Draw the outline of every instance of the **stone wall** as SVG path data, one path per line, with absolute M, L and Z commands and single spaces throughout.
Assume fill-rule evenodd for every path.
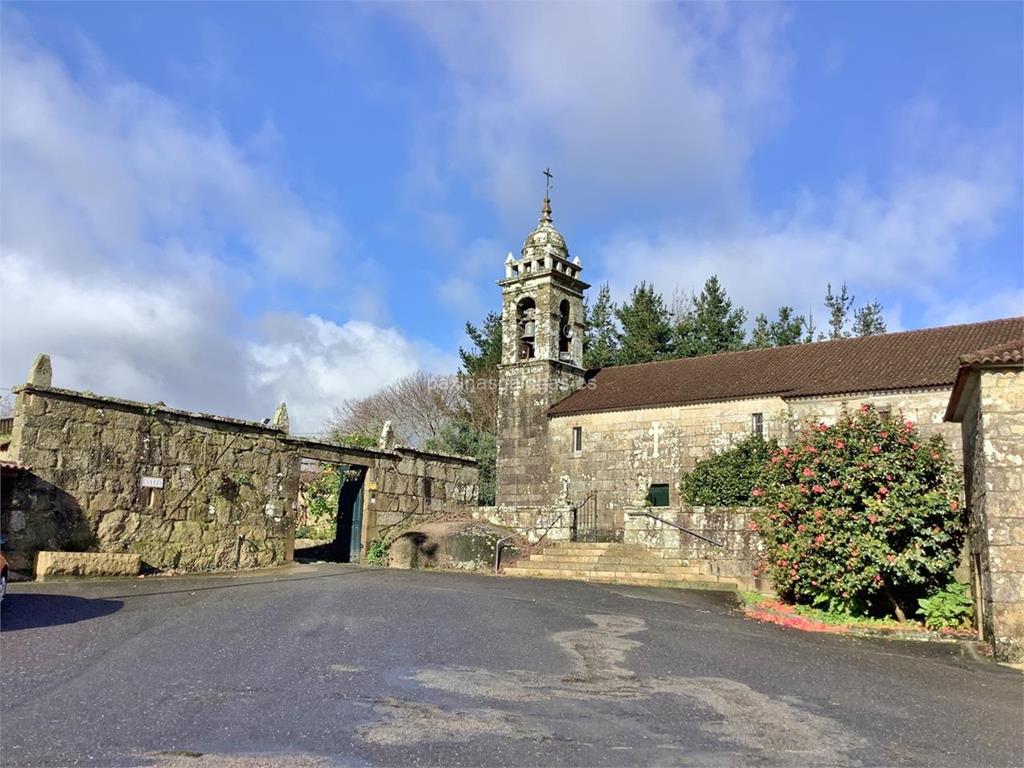
M 479 488 L 476 461 L 471 459 L 427 453 L 401 447 L 390 457 L 382 457 L 368 470 L 366 490 L 368 500 L 364 505 L 364 528 L 366 541 L 431 520 L 470 519 L 472 510 L 476 507 Z
M 794 434 L 804 425 L 811 421 L 818 422 L 835 423 L 843 412 L 856 410 L 861 404 L 866 403 L 880 409 L 887 408 L 916 423 L 924 435 L 938 434 L 942 436 L 958 461 L 961 456 L 961 433 L 959 425 L 943 421 L 949 400 L 951 387 L 939 387 L 933 389 L 871 393 L 825 397 L 786 399 L 790 417 L 789 433 Z
M 506 529 L 517 534 L 531 544 L 542 542 L 569 541 L 572 532 L 573 510 L 569 507 L 523 507 L 494 506 L 476 508 L 472 513 L 473 519 Z
M 698 459 L 727 448 L 751 433 L 753 413 L 763 413 L 765 436 L 786 439 L 789 421 L 785 403 L 781 398 L 771 397 L 753 400 L 732 401 L 698 405 L 573 415 L 550 419 L 549 438 L 545 467 L 551 479 L 546 504 L 557 502 L 552 490 L 564 475 L 568 480 L 568 494 L 571 501 L 578 502 L 596 492 L 601 527 L 621 529 L 624 523 L 624 509 L 646 496 L 648 484 L 668 484 L 671 506 L 680 504 L 678 484 L 682 473 L 692 468 Z M 582 428 L 582 451 L 572 451 L 572 432 L 575 427 Z
M 536 434 L 530 440 L 504 439 L 498 465 L 499 500 L 510 506 L 541 507 L 562 503 L 563 483 L 568 482 L 568 502 L 578 502 L 596 492 L 601 528 L 623 528 L 625 508 L 642 500 L 647 484 L 668 484 L 671 507 L 680 504 L 678 484 L 683 473 L 690 470 L 698 460 L 725 449 L 752 433 L 752 414 L 762 413 L 764 436 L 787 444 L 809 421 L 835 422 L 845 410 L 853 410 L 864 402 L 883 408 L 887 407 L 920 424 L 924 434 L 941 433 L 958 456 L 960 451 L 959 426 L 942 422 L 949 388 L 909 392 L 875 393 L 837 397 L 790 399 L 770 397 L 681 406 L 581 414 L 551 418 L 544 416 L 548 424 L 531 427 Z M 573 452 L 572 435 L 574 427 L 582 428 L 582 451 Z
M 200 570 L 254 567 L 284 562 L 292 557 L 289 515 L 296 492 L 297 468 L 292 452 L 280 442 L 281 430 L 255 423 L 213 417 L 49 387 L 26 386 L 17 389 L 11 454 L 32 472 L 19 474 L 2 511 L 13 557 L 25 568 L 38 549 L 73 549 L 139 553 L 151 567 Z
M 292 560 L 300 462 L 305 457 L 342 465 L 365 467 L 362 547 L 381 534 L 425 518 L 467 517 L 478 496 L 476 461 L 404 448 L 378 450 L 341 447 L 288 437 L 283 427 L 179 410 L 35 384 L 18 388 L 9 457 L 30 469 L 4 473 L 1 526 L 9 536 L 13 569 L 29 569 L 38 550 L 83 550 L 139 553 L 147 566 L 161 569 L 216 570 L 268 566 Z
M 979 603 L 982 637 L 992 642 L 998 658 L 1008 661 L 1024 661 L 1024 373 L 1020 370 L 988 370 L 972 371 L 961 398 L 958 420 L 962 421 L 966 495 L 971 524 L 969 545 L 975 577 L 975 596 Z
M 702 575 L 736 579 L 742 588 L 769 593 L 771 589 L 770 580 L 759 575 L 757 567 L 761 550 L 760 538 L 750 528 L 753 509 L 744 507 L 695 507 L 685 505 L 678 507 L 645 508 L 629 507 L 625 511 L 624 543 L 688 559 L 692 565 L 698 565 Z M 652 519 L 646 515 L 652 515 L 678 525 L 723 545 L 717 546 L 657 520 Z
M 552 471 L 552 458 L 555 454 L 552 423 L 546 412 L 551 406 L 583 385 L 582 370 L 572 365 L 547 360 L 503 366 L 499 370 L 499 408 L 497 429 L 496 504 L 528 507 L 549 505 L 555 502 L 554 494 L 558 485 L 558 473 Z

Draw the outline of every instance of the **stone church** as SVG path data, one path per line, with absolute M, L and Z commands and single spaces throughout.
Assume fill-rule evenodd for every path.
M 520 509 L 570 507 L 586 500 L 596 508 L 597 526 L 612 532 L 623 529 L 624 508 L 638 505 L 679 506 L 679 478 L 701 458 L 721 450 L 752 432 L 785 442 L 808 421 L 834 421 L 842 411 L 867 403 L 917 422 L 924 431 L 941 433 L 958 456 L 962 455 L 960 425 L 943 421 L 963 354 L 1024 338 L 1024 317 L 969 324 L 592 370 L 583 369 L 583 302 L 586 289 L 579 257 L 572 257 L 563 235 L 554 227 L 550 199 L 545 197 L 538 226 L 527 236 L 518 259 L 509 254 L 500 284 L 503 297 L 496 501 L 499 507 Z

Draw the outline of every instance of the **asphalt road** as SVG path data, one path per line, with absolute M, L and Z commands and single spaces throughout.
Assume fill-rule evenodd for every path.
M 2 610 L 0 647 L 0 762 L 4 766 L 54 765 L 214 767 L 374 765 L 629 765 L 792 766 L 821 765 L 1020 766 L 1023 762 L 1024 678 L 1013 670 L 965 656 L 957 646 L 869 640 L 810 634 L 747 621 L 723 595 L 425 572 L 404 572 L 322 564 L 238 576 L 178 577 L 12 585 Z

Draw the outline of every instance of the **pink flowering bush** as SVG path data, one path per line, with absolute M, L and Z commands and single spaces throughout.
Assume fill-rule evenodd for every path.
M 844 415 L 836 425 L 810 425 L 793 446 L 772 453 L 751 496 L 761 508 L 752 524 L 765 543 L 764 570 L 771 576 L 781 597 L 790 601 L 863 616 L 893 614 L 902 621 L 920 599 L 949 584 L 966 536 L 966 515 L 959 501 L 961 485 L 949 450 L 941 437 L 923 438 L 914 424 L 897 417 L 884 417 L 866 404 L 855 413 Z

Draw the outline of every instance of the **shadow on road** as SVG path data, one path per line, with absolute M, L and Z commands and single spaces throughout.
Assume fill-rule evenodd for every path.
M 154 596 L 177 594 L 191 594 L 208 591 L 256 587 L 264 585 L 275 585 L 289 582 L 293 582 L 328 579 L 367 573 L 388 573 L 387 568 L 376 568 L 364 569 L 351 569 L 341 572 L 304 576 L 277 577 L 266 579 L 241 580 L 237 575 L 226 576 L 232 582 L 207 585 L 189 585 L 181 588 L 151 591 L 143 591 L 114 595 L 110 599 L 149 597 Z M 172 575 L 170 579 L 181 578 Z
M 5 632 L 69 624 L 114 613 L 123 606 L 122 600 L 93 599 L 57 594 L 29 594 L 8 594 L 3 601 L 0 617 L 0 630 Z

